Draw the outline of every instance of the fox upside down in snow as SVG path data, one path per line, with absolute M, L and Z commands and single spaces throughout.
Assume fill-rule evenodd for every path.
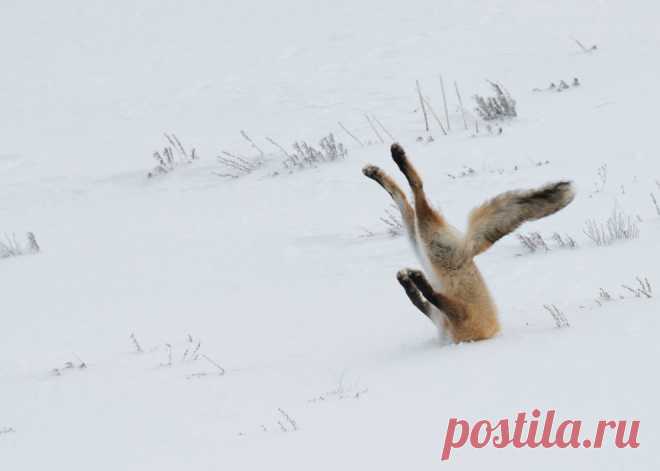
M 513 231 L 526 221 L 539 219 L 559 211 L 570 203 L 575 195 L 571 182 L 565 181 L 548 184 L 535 190 L 520 190 L 503 193 L 474 209 L 469 216 L 469 223 L 466 236 L 446 222 L 442 215 L 431 207 L 425 196 L 422 180 L 401 146 L 395 143 L 391 147 L 392 158 L 406 178 L 413 193 L 413 206 L 411 206 L 402 190 L 392 178 L 376 166 L 368 165 L 363 168 L 363 174 L 380 184 L 391 196 L 401 212 L 403 223 L 414 249 L 432 281 L 442 286 L 442 292 L 434 288 L 421 270 L 401 269 L 397 274 L 397 278 L 412 303 L 437 325 L 443 325 L 455 342 L 481 340 L 493 337 L 500 329 L 495 305 L 473 258 L 488 249 L 498 240 Z

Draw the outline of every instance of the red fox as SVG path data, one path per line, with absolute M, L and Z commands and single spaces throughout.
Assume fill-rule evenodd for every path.
M 427 270 L 431 283 L 421 270 L 404 269 L 397 272 L 397 278 L 411 302 L 437 326 L 443 326 L 454 342 L 474 341 L 491 338 L 500 331 L 496 308 L 488 289 L 473 259 L 477 255 L 485 251 L 501 238 L 513 231 L 526 221 L 535 220 L 548 216 L 564 208 L 574 199 L 575 194 L 571 181 L 562 181 L 548 184 L 538 189 L 509 191 L 501 194 L 472 210 L 466 235 L 461 234 L 457 229 L 448 224 L 440 213 L 431 207 L 425 196 L 422 180 L 401 146 L 396 143 L 391 146 L 392 158 L 406 178 L 413 193 L 413 207 L 408 201 L 404 193 L 393 179 L 376 166 L 368 165 L 363 168 L 363 174 L 378 183 L 390 194 L 400 211 L 407 234 L 420 261 Z

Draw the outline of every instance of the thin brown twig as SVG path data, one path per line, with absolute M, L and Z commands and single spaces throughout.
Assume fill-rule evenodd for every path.
M 584 46 L 580 41 L 574 38 L 573 37 L 574 42 L 576 42 L 579 47 L 584 51 L 582 52 L 589 52 L 589 49 Z
M 442 76 L 443 75 L 439 75 L 440 85 L 441 85 L 441 89 L 443 100 L 445 115 L 446 117 L 447 131 L 450 131 L 451 129 L 448 110 L 447 101 L 445 91 L 444 82 Z
M 423 99 L 430 111 L 433 116 L 437 122 L 442 131 L 444 135 L 447 135 L 447 132 L 438 116 L 435 112 L 427 98 L 425 98 Z
M 388 135 L 388 136 L 393 142 L 397 140 L 393 137 L 393 136 L 375 116 L 372 116 L 373 120 L 379 125 L 384 132 L 384 133 Z
M 464 125 L 466 130 L 468 129 L 468 125 L 466 117 L 465 110 L 459 89 L 456 80 L 454 83 L 457 96 L 461 110 L 462 116 L 464 123 Z
M 365 115 L 364 115 L 372 130 L 377 137 L 380 141 L 382 143 L 384 143 L 384 141 L 382 137 L 378 132 L 370 118 L 366 113 Z
M 243 138 L 250 143 L 253 148 L 258 151 L 261 157 L 265 157 L 265 154 L 261 148 L 250 138 L 244 130 L 241 130 L 240 132 Z
M 352 133 L 340 122 L 338 122 L 338 125 L 352 138 L 362 147 L 364 147 L 364 144 Z
M 199 355 L 205 359 L 219 370 L 219 375 L 224 375 L 226 372 L 226 370 L 216 362 L 205 354 L 203 354 Z
M 426 132 L 430 131 L 427 113 L 426 110 L 425 101 L 421 91 L 421 87 L 419 81 L 417 79 L 416 83 L 420 104 L 423 114 L 425 122 L 425 126 Z
M 266 141 L 267 140 L 272 144 L 282 151 L 287 158 L 290 158 L 291 156 L 282 146 L 271 138 L 270 137 L 266 137 Z

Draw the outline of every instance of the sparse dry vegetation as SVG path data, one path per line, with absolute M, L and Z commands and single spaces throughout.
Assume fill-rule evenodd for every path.
M 76 369 L 80 370 L 87 369 L 88 366 L 86 362 L 82 361 L 78 357 L 77 362 L 67 361 L 62 367 L 58 368 L 53 368 L 51 371 L 53 375 L 58 376 L 62 376 L 63 373 L 68 370 L 76 370 Z
M 526 234 L 522 233 L 516 234 L 522 246 L 530 253 L 534 253 L 538 251 L 548 252 L 553 249 L 565 249 L 563 248 L 573 249 L 577 247 L 576 241 L 570 235 L 562 235 L 556 232 L 552 234 L 551 238 L 552 244 L 547 242 L 541 234 L 537 232 L 533 232 Z
M 175 134 L 170 134 L 164 133 L 164 136 L 168 143 L 161 151 L 157 151 L 152 154 L 157 164 L 147 175 L 150 178 L 169 173 L 178 167 L 183 165 L 187 165 L 198 159 L 195 149 L 193 148 L 189 151 L 186 150 Z
M 571 327 L 564 313 L 558 308 L 554 305 L 543 305 L 544 309 L 549 312 L 553 319 L 557 328 Z
M 317 148 L 304 141 L 298 141 L 293 144 L 294 153 L 289 153 L 282 163 L 285 169 L 290 172 L 316 167 L 320 164 L 344 159 L 348 153 L 346 147 L 341 143 L 336 141 L 335 136 L 331 133 L 319 140 L 319 147 Z
M 647 278 L 636 277 L 637 285 L 636 287 L 631 287 L 627 285 L 622 285 L 622 287 L 639 299 L 641 297 L 652 298 L 652 288 L 650 283 Z
M 632 294 L 633 297 L 638 298 L 653 298 L 653 290 L 648 278 L 637 276 L 636 278 L 637 285 L 631 286 L 622 283 L 621 287 L 625 290 L 623 294 L 613 295 L 607 290 L 603 288 L 599 288 L 599 293 L 595 301 L 598 306 L 601 306 L 606 303 L 614 301 L 618 299 L 621 300 L 626 299 L 625 294 Z
M 631 216 L 625 214 L 616 207 L 609 218 L 602 224 L 594 219 L 589 219 L 584 230 L 585 235 L 590 239 L 598 246 L 605 246 L 610 245 L 619 240 L 630 240 L 639 238 L 639 227 L 636 220 Z
M 387 228 L 387 234 L 393 237 L 397 237 L 402 235 L 406 232 L 400 216 L 396 210 L 392 210 L 386 209 L 385 211 L 386 215 L 380 218 L 380 219 Z
M 136 337 L 135 334 L 131 333 L 130 338 L 133 344 L 136 353 L 143 353 L 144 351 L 142 347 Z
M 280 429 L 284 432 L 298 431 L 299 429 L 297 422 L 284 410 L 282 408 L 278 408 L 278 412 L 282 418 L 278 422 Z
M 577 44 L 581 51 L 585 53 L 589 53 L 593 52 L 597 50 L 597 45 L 593 45 L 589 47 L 585 46 L 583 43 L 578 40 L 574 38 L 573 41 Z
M 133 332 L 129 337 L 134 349 L 134 352 L 139 354 L 150 353 L 150 354 L 157 353 L 162 355 L 163 350 L 165 358 L 158 363 L 160 368 L 193 367 L 197 368 L 201 359 L 213 368 L 204 368 L 199 371 L 194 371 L 186 375 L 186 379 L 201 378 L 209 376 L 222 376 L 226 374 L 226 369 L 209 355 L 202 352 L 202 341 L 188 333 L 183 343 L 166 343 L 158 345 L 152 348 L 145 349 L 136 336 Z
M 217 157 L 217 161 L 222 169 L 213 173 L 219 176 L 233 179 L 243 177 L 268 166 L 270 162 L 274 162 L 281 167 L 268 174 L 273 177 L 284 173 L 291 173 L 310 168 L 314 168 L 319 165 L 344 159 L 348 153 L 346 147 L 335 139 L 334 134 L 330 133 L 319 141 L 318 148 L 304 141 L 296 141 L 292 146 L 292 150 L 288 151 L 274 139 L 267 136 L 266 140 L 276 148 L 281 157 L 269 156 L 242 130 L 243 136 L 258 153 L 256 157 L 247 157 L 226 151 L 222 151 L 222 155 Z
M 657 215 L 660 216 L 660 205 L 659 205 L 654 193 L 651 193 L 650 195 L 654 206 L 656 211 Z
M 528 234 L 516 234 L 522 246 L 526 249 L 531 253 L 535 252 L 541 249 L 546 252 L 550 250 L 542 236 L 537 232 L 533 232 Z
M 486 174 L 491 175 L 502 175 L 515 173 L 524 168 L 535 167 L 541 167 L 549 165 L 552 163 L 548 160 L 543 161 L 533 161 L 523 164 L 516 164 L 510 168 L 497 168 L 485 169 L 478 171 L 471 167 L 466 165 L 463 165 L 462 169 L 453 173 L 447 173 L 447 176 L 453 180 L 463 178 Z
M 385 209 L 385 215 L 379 218 L 384 225 L 384 229 L 376 230 L 370 230 L 362 227 L 363 233 L 360 237 L 367 238 L 381 236 L 386 236 L 394 238 L 405 234 L 405 229 L 399 212 L 395 205 L 391 205 L 391 208 Z
M 535 88 L 531 91 L 538 92 L 544 92 L 548 91 L 553 92 L 561 92 L 568 89 L 573 88 L 580 87 L 581 83 L 577 77 L 574 77 L 570 82 L 570 84 L 566 81 L 562 79 L 556 84 L 553 82 L 550 83 L 548 87 L 544 89 L 539 88 Z
M 477 105 L 475 110 L 480 117 L 486 121 L 508 119 L 517 117 L 516 102 L 502 84 L 489 81 L 490 84 L 495 94 L 494 96 L 486 97 L 478 95 L 473 95 Z
M 18 241 L 15 234 L 10 235 L 6 234 L 0 239 L 0 259 L 23 255 L 34 254 L 40 252 L 40 247 L 33 232 L 28 232 L 25 237 L 26 241 L 22 243 Z
M 261 156 L 251 159 L 236 155 L 226 151 L 222 151 L 222 155 L 216 157 L 217 162 L 218 162 L 223 170 L 214 172 L 218 176 L 233 179 L 245 176 L 250 174 L 267 164 L 265 158 Z
M 603 191 L 607 183 L 608 179 L 608 168 L 606 163 L 597 169 L 597 174 L 598 178 L 594 185 L 594 194 L 599 193 Z
M 368 388 L 361 388 L 356 385 L 348 386 L 344 383 L 344 377 L 342 376 L 337 387 L 307 401 L 310 403 L 315 403 L 334 400 L 354 399 L 358 399 L 368 392 Z

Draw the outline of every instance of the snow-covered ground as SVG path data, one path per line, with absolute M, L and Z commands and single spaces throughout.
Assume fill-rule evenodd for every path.
M 353 469 L 560 469 L 657 469 L 660 381 L 657 377 L 660 281 L 660 219 L 649 194 L 660 200 L 660 161 L 655 103 L 660 103 L 658 7 L 653 1 L 409 1 L 404 3 L 367 1 L 130 1 L 28 2 L 5 0 L 0 10 L 0 235 L 33 232 L 42 250 L 37 254 L 0 259 L 0 470 Z M 501 312 L 502 334 L 489 341 L 449 346 L 408 300 L 395 279 L 397 269 L 418 265 L 404 237 L 390 237 L 381 219 L 391 204 L 386 194 L 359 171 L 366 162 L 381 166 L 404 184 L 389 156 L 389 138 L 380 144 L 364 115 L 375 116 L 405 148 L 423 175 L 428 194 L 453 224 L 464 229 L 468 209 L 504 190 L 532 187 L 557 179 L 573 179 L 579 192 L 574 203 L 554 216 L 522 227 L 518 233 L 540 232 L 552 250 L 528 253 L 514 234 L 502 240 L 477 260 Z M 607 439 L 602 449 L 453 449 L 450 461 L 439 461 L 449 418 L 501 420 L 534 409 L 555 409 L 560 419 L 582 419 L 592 429 L 600 419 L 641 420 L 638 449 L 618 449 Z M 287 148 L 297 139 L 315 144 L 330 132 L 349 149 L 345 159 L 290 174 L 282 171 L 281 153 L 267 137 Z M 519 116 L 489 134 L 483 121 L 476 136 L 472 94 L 491 94 L 487 79 L 503 82 L 517 102 Z M 591 218 L 603 223 L 616 207 L 639 225 L 639 237 L 599 248 L 582 232 Z M 200 159 L 164 175 L 147 179 L 155 164 L 151 154 L 167 145 L 162 132 L 175 132 L 186 148 L 195 147 Z M 225 171 L 215 160 L 222 150 L 252 159 L 260 155 L 239 133 L 243 129 L 266 154 L 266 166 L 233 181 L 216 175 Z M 439 73 L 444 78 L 452 131 L 445 137 L 431 118 L 433 142 L 427 142 L 415 87 L 416 79 L 443 121 Z M 657 294 L 637 298 L 621 285 L 637 287 L 636 277 L 647 278 Z M 564 91 L 532 91 L 576 76 L 582 84 Z M 554 305 L 564 313 L 571 327 L 559 328 L 543 305 Z M 575 238 L 578 248 L 557 248 L 551 238 L 555 232 Z M 453 83 L 458 82 L 468 113 L 469 130 L 465 130 Z M 365 143 L 363 148 L 338 126 L 339 121 Z M 572 38 L 598 47 L 584 53 Z M 614 299 L 602 300 L 601 287 Z

